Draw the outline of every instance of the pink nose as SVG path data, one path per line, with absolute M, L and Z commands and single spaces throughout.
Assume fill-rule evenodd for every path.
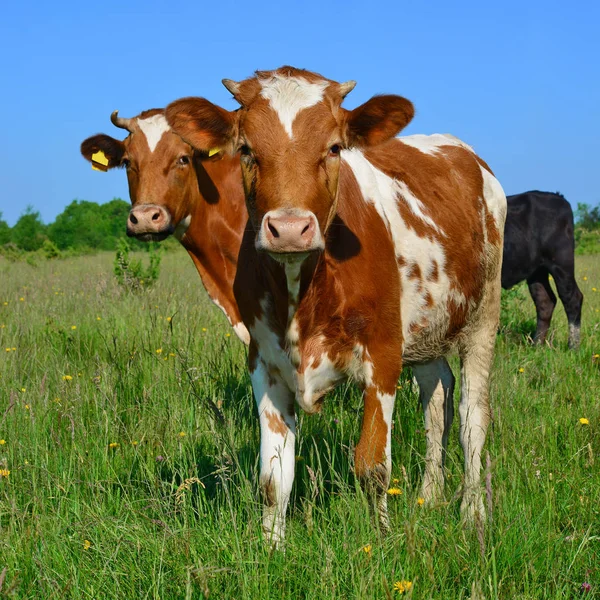
M 283 213 L 277 214 L 275 212 L 266 214 L 263 220 L 263 227 L 264 241 L 263 246 L 265 250 L 273 252 L 285 253 L 296 252 L 303 252 L 315 249 L 314 247 L 315 235 L 317 228 L 316 220 L 313 214 L 299 216 L 292 214 L 287 214 Z
M 131 208 L 127 225 L 127 231 L 129 235 L 138 236 L 138 235 L 162 233 L 169 229 L 171 222 L 170 215 L 166 209 L 157 205 L 147 204 L 143 204 Z

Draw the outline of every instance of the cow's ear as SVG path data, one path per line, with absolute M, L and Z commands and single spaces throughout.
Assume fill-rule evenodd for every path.
M 166 118 L 173 131 L 185 141 L 198 150 L 208 153 L 217 149 L 232 152 L 236 151 L 235 144 L 236 138 L 238 114 L 224 109 L 203 98 L 191 97 L 175 101 L 166 107 Z
M 394 95 L 379 95 L 372 98 L 352 111 L 348 111 L 346 118 L 346 129 L 347 143 L 349 147 L 367 147 L 376 145 L 386 141 L 399 133 L 412 119 L 414 115 L 414 107 L 410 101 L 402 97 Z
M 104 134 L 98 134 L 83 141 L 81 145 L 81 153 L 89 162 L 96 163 L 97 161 L 92 157 L 99 152 L 102 152 L 108 161 L 108 165 L 103 165 L 107 169 L 121 166 L 123 156 L 125 151 L 125 147 L 123 142 Z

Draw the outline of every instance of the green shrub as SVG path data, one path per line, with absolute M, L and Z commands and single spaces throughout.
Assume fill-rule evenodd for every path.
M 131 248 L 126 239 L 122 238 L 117 242 L 117 250 L 114 262 L 114 273 L 120 285 L 131 291 L 138 291 L 152 285 L 159 277 L 162 254 L 162 250 L 157 244 L 151 244 L 149 250 L 149 264 L 146 268 L 140 260 L 135 260 L 130 257 Z

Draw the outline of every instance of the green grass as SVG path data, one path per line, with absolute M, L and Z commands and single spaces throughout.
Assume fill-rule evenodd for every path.
M 600 352 L 600 290 L 600 263 L 593 257 L 577 257 L 577 279 L 585 296 L 581 350 L 568 353 L 566 320 L 562 306 L 557 307 L 548 347 L 532 348 L 526 338 L 534 329 L 534 308 L 524 286 L 506 295 L 491 388 L 494 419 L 485 449 L 492 485 L 492 520 L 486 530 L 464 531 L 458 511 L 462 464 L 456 422 L 451 435 L 445 505 L 426 510 L 416 504 L 425 450 L 421 410 L 407 372 L 399 387 L 393 434 L 394 476 L 404 494 L 390 498 L 392 533 L 382 538 L 371 519 L 367 502 L 352 475 L 351 456 L 359 434 L 361 401 L 353 385 L 331 393 L 320 416 L 300 415 L 297 479 L 291 503 L 286 553 L 270 552 L 261 538 L 257 464 L 259 433 L 242 344 L 232 335 L 223 315 L 209 303 L 191 261 L 182 251 L 165 255 L 156 286 L 134 296 L 119 289 L 112 274 L 112 255 L 43 262 L 37 268 L 26 264 L 0 262 L 0 435 L 0 469 L 11 473 L 0 478 L 0 597 L 120 599 L 162 598 L 291 599 L 400 597 L 393 584 L 402 579 L 412 581 L 412 598 L 560 599 L 581 597 L 581 583 L 588 582 L 593 589 L 582 597 L 600 596 L 600 362 L 592 356 Z

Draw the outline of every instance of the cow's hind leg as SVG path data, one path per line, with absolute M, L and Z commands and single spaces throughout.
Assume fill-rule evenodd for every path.
M 413 373 L 419 385 L 420 397 L 423 406 L 427 445 L 426 449 L 425 466 L 421 495 L 426 502 L 435 502 L 441 500 L 443 496 L 444 480 L 444 463 L 448 437 L 454 414 L 453 397 L 455 378 L 445 358 L 440 358 L 425 364 L 413 366 Z
M 533 343 L 544 344 L 554 309 L 557 301 L 548 279 L 548 271 L 544 268 L 539 268 L 527 280 L 530 293 L 536 307 L 537 319 L 537 325 Z
M 583 300 L 583 295 L 576 283 L 574 272 L 574 258 L 572 253 L 562 260 L 560 256 L 556 258 L 555 264 L 551 265 L 549 269 L 554 278 L 559 296 L 566 312 L 569 326 L 569 333 L 568 344 L 570 349 L 577 349 L 580 343 L 580 338 L 581 316 Z
M 489 376 L 493 361 L 494 347 L 499 318 L 500 292 L 500 281 L 492 281 L 486 286 L 478 314 L 466 331 L 464 337 L 459 345 L 459 351 L 461 362 L 461 396 L 459 408 L 460 420 L 460 439 L 464 454 L 465 474 L 461 513 L 464 520 L 471 523 L 475 522 L 478 516 L 483 520 L 485 513 L 480 487 L 481 473 L 481 455 L 491 417 L 491 411 L 489 401 Z
M 283 540 L 285 532 L 285 515 L 294 479 L 295 469 L 295 442 L 296 426 L 293 394 L 279 377 L 277 371 L 270 373 L 267 365 L 259 357 L 251 374 L 252 385 L 257 404 L 260 423 L 260 485 L 263 497 L 263 532 L 272 545 L 279 546 Z

